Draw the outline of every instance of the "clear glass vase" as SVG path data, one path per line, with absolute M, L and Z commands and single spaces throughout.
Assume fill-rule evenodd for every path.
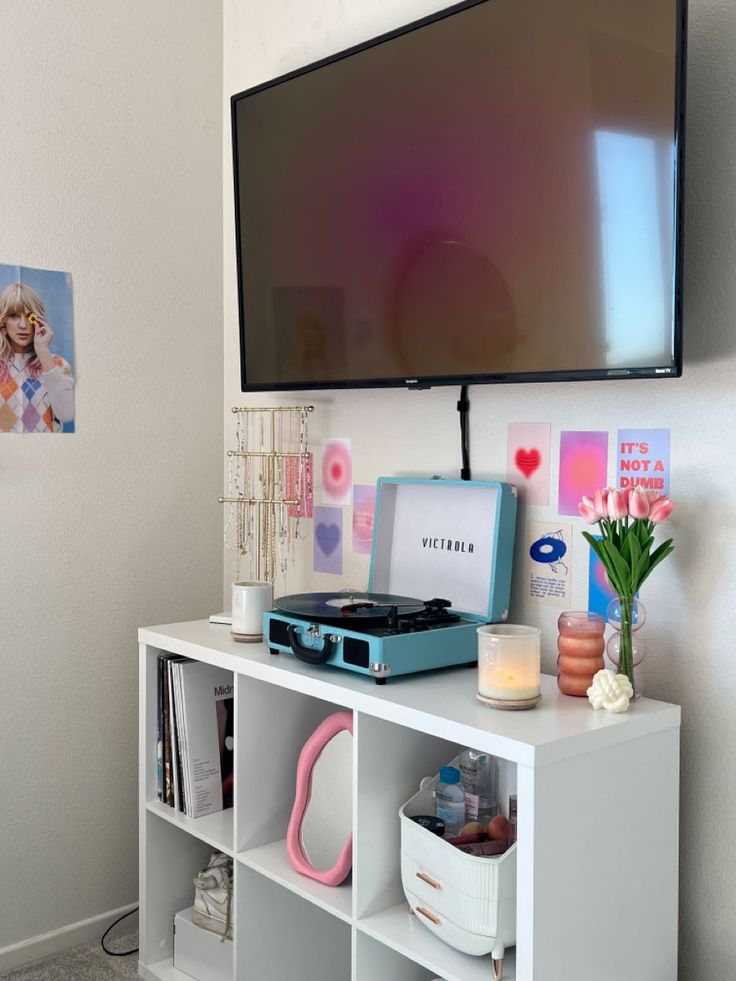
M 607 619 L 614 631 L 606 644 L 606 655 L 614 671 L 627 675 L 632 685 L 635 698 L 641 697 L 644 690 L 644 679 L 643 662 L 646 652 L 645 642 L 638 632 L 646 621 L 646 609 L 636 596 L 621 596 L 613 599 L 609 604 L 607 610 Z

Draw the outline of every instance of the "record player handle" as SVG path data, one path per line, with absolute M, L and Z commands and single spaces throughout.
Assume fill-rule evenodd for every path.
M 297 627 L 292 624 L 288 626 L 288 632 L 291 649 L 294 655 L 301 660 L 309 664 L 315 665 L 326 663 L 334 653 L 337 645 L 327 637 L 323 636 L 323 647 L 319 650 L 302 645 L 299 639 Z

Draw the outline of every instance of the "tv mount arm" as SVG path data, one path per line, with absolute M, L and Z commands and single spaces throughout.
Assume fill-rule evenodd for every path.
M 468 396 L 468 385 L 462 385 L 460 392 L 460 399 L 457 403 L 457 410 L 460 415 L 461 449 L 461 456 L 462 462 L 460 476 L 462 481 L 468 481 L 471 479 L 469 446 L 469 412 L 470 404 Z

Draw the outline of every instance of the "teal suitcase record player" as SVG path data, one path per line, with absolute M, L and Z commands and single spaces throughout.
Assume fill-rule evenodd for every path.
M 338 667 L 373 677 L 380 685 L 392 677 L 477 661 L 477 627 L 481 624 L 504 621 L 508 616 L 517 505 L 516 488 L 501 482 L 383 477 L 378 480 L 369 584 L 367 592 L 306 593 L 277 598 L 274 610 L 264 615 L 264 636 L 272 654 L 291 653 L 309 664 Z

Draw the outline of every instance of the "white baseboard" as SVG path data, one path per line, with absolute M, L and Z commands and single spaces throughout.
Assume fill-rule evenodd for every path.
M 16 968 L 45 957 L 100 938 L 106 929 L 119 917 L 137 907 L 135 903 L 105 913 L 20 942 L 0 949 L 0 975 Z M 131 924 L 135 924 L 135 919 L 131 917 Z

